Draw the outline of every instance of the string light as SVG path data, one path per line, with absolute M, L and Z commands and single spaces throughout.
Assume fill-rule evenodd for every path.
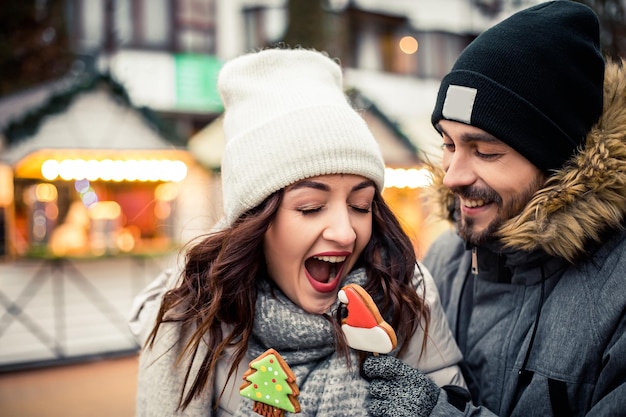
M 385 188 L 409 188 L 413 189 L 429 187 L 432 183 L 432 174 L 427 168 L 418 169 L 412 168 L 408 169 L 398 168 L 397 169 L 391 168 L 385 168 Z
M 187 176 L 187 165 L 179 160 L 113 160 L 109 159 L 101 160 L 65 159 L 61 161 L 50 159 L 42 163 L 41 174 L 45 179 L 51 181 L 58 178 L 68 181 L 74 180 L 105 181 L 112 181 L 119 182 L 123 181 L 180 182 Z

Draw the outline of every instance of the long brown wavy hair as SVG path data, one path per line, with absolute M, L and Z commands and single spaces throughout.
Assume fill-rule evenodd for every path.
M 198 238 L 185 254 L 185 264 L 179 285 L 164 295 L 155 325 L 148 339 L 148 347 L 152 347 L 161 323 L 178 322 L 181 326 L 181 335 L 190 335 L 180 342 L 185 344 L 179 355 L 179 364 L 187 356 L 194 357 L 202 343 L 207 344 L 207 352 L 196 375 L 191 375 L 191 360 L 188 365 L 178 405 L 179 409 L 185 409 L 194 398 L 200 395 L 214 377 L 217 365 L 227 348 L 233 348 L 233 360 L 228 375 L 230 379 L 245 355 L 252 330 L 257 291 L 256 280 L 267 276 L 263 251 L 263 237 L 274 218 L 283 196 L 283 189 L 269 197 L 260 205 L 241 216 L 230 228 Z M 416 258 L 412 243 L 377 189 L 372 208 L 373 214 L 372 235 L 355 267 L 365 267 L 368 279 L 363 287 L 372 295 L 382 314 L 395 330 L 399 343 L 399 355 L 407 349 L 407 342 L 418 329 L 423 327 L 426 342 L 427 326 L 430 316 L 422 294 L 417 292 L 414 277 Z M 348 348 L 339 324 L 345 309 L 338 309 L 336 320 L 326 317 L 334 324 L 336 349 L 346 357 L 349 365 Z M 229 330 L 223 331 L 224 323 Z M 184 389 L 191 382 L 189 390 Z

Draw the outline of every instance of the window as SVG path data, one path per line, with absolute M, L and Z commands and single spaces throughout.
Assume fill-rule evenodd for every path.
M 245 50 L 250 50 L 272 44 L 281 38 L 287 26 L 287 18 L 286 9 L 282 8 L 256 7 L 244 9 L 245 45 Z
M 171 5 L 175 4 L 168 0 L 73 0 L 67 5 L 68 20 L 71 24 L 70 31 L 76 41 L 76 48 L 80 51 L 92 51 L 102 49 L 108 38 L 112 43 L 111 48 L 125 47 L 132 48 L 163 49 L 171 49 L 172 43 L 173 23 Z
M 76 44 L 79 50 L 92 50 L 97 49 L 103 44 L 104 36 L 104 0 L 74 0 L 70 13 L 72 13 L 74 18 L 68 20 L 74 23 L 74 28 Z
M 179 0 L 177 4 L 176 20 L 177 32 L 176 39 L 177 45 L 177 49 L 182 52 L 215 53 L 215 7 L 214 0 Z
M 173 15 L 169 7 L 170 3 L 169 0 L 144 0 L 142 6 L 140 15 L 137 19 L 142 22 L 140 26 L 143 30 L 142 36 L 143 46 L 166 49 L 170 44 L 171 33 L 172 25 L 169 16 Z
M 413 35 L 418 42 L 419 47 L 417 52 L 411 56 L 415 61 L 415 70 L 414 74 L 422 78 L 431 78 L 440 79 L 449 72 L 458 56 L 470 40 L 465 36 L 452 33 L 442 32 L 416 32 Z

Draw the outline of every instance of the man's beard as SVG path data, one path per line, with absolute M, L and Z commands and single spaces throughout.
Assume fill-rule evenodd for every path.
M 510 200 L 505 205 L 500 195 L 490 188 L 481 189 L 476 187 L 469 186 L 465 187 L 457 187 L 450 190 L 456 195 L 455 208 L 455 217 L 457 221 L 457 226 L 459 234 L 463 239 L 473 245 L 480 245 L 488 241 L 493 239 L 495 233 L 506 221 L 519 214 L 530 200 L 537 190 L 541 188 L 545 182 L 545 178 L 543 174 L 538 174 L 529 184 L 526 188 L 519 193 L 512 196 Z M 460 197 L 466 199 L 481 200 L 495 204 L 498 208 L 495 218 L 489 223 L 485 229 L 479 232 L 473 230 L 475 226 L 474 219 L 461 216 Z

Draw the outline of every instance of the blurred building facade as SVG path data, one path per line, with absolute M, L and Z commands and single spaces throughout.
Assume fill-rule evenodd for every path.
M 311 0 L 68 0 L 63 3 L 68 45 L 75 58 L 71 71 L 60 79 L 0 98 L 0 128 L 3 134 L 0 155 L 0 341 L 0 367 L 12 367 L 138 349 L 123 323 L 134 294 L 161 268 L 176 263 L 179 247 L 209 229 L 221 214 L 219 163 L 224 144 L 219 117 L 224 110 L 216 90 L 216 77 L 223 62 L 240 54 L 283 41 L 294 27 L 302 24 L 294 11 L 311 4 Z M 450 68 L 461 50 L 486 27 L 537 0 L 331 0 L 319 2 L 317 24 L 323 27 L 325 40 L 314 45 L 339 59 L 344 69 L 347 92 L 374 132 L 382 148 L 387 167 L 385 196 L 408 230 L 419 257 L 442 226 L 430 220 L 431 214 L 422 203 L 422 188 L 429 183 L 425 160 L 438 160 L 439 139 L 428 122 L 440 79 Z
M 539 2 L 531 0 L 292 0 L 94 0 L 88 2 L 72 0 L 71 37 L 75 50 L 89 57 L 96 57 L 94 65 L 101 71 L 110 71 L 127 89 L 134 102 L 154 109 L 189 142 L 217 142 L 197 133 L 216 120 L 223 110 L 214 85 L 221 63 L 240 54 L 282 42 L 325 50 L 340 61 L 345 73 L 347 90 L 357 90 L 394 128 L 389 134 L 399 140 L 385 140 L 386 146 L 403 146 L 403 139 L 408 139 L 408 149 L 416 157 L 402 161 L 386 160 L 389 170 L 399 170 L 388 177 L 399 179 L 395 184 L 388 183 L 386 196 L 404 221 L 415 243 L 418 254 L 422 254 L 440 228 L 423 222 L 430 214 L 423 213 L 419 189 L 427 182 L 419 162 L 426 160 L 437 162 L 440 154 L 439 139 L 429 121 L 439 82 L 464 47 L 484 29 L 520 9 Z M 210 220 L 219 217 L 219 177 L 213 176 L 210 186 L 212 199 Z M 203 155 L 196 155 L 201 161 L 207 157 L 219 161 L 219 144 L 216 150 L 203 146 Z M 219 171 L 219 164 L 203 165 L 214 173 Z M 190 236 L 203 226 L 199 225 L 184 237 Z

